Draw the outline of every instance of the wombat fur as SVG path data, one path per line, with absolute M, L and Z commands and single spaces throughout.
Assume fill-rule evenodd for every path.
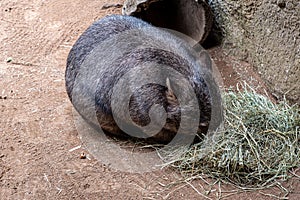
M 196 96 L 200 110 L 200 116 L 197 131 L 199 135 L 206 132 L 211 118 L 212 103 L 208 85 L 204 79 L 206 68 L 210 67 L 210 60 L 205 58 L 201 61 L 197 63 L 195 57 L 189 55 L 187 46 L 184 41 L 167 32 L 154 27 L 147 23 L 134 17 L 117 15 L 111 15 L 105 17 L 94 23 L 81 35 L 70 51 L 67 61 L 65 76 L 67 93 L 76 110 L 89 122 L 93 124 L 98 123 L 104 131 L 116 136 L 127 136 L 131 134 L 123 132 L 117 124 L 114 118 L 111 105 L 112 101 L 112 89 L 121 77 L 134 68 L 151 63 L 155 63 L 168 66 L 178 72 L 187 80 Z M 135 124 L 130 126 L 135 130 L 143 132 L 140 127 L 145 126 L 151 122 L 159 122 L 159 116 L 150 119 L 149 114 L 151 107 L 157 104 L 163 107 L 166 112 L 166 121 L 162 129 L 155 135 L 147 138 L 142 132 L 140 138 L 146 138 L 145 141 L 164 143 L 170 142 L 177 132 L 181 121 L 181 114 L 184 108 L 180 104 L 173 90 L 175 86 L 180 87 L 182 82 L 178 77 L 168 78 L 149 67 L 141 78 L 146 77 L 150 74 L 156 73 L 156 77 L 161 77 L 163 85 L 148 83 L 150 84 L 140 85 L 134 90 L 130 91 L 129 112 L 131 119 Z M 83 69 L 84 62 L 88 62 L 88 56 L 92 55 L 98 45 L 109 40 L 117 36 L 122 38 L 113 45 L 100 50 L 102 56 L 98 63 L 105 62 L 102 67 Z M 134 40 L 141 43 L 143 48 L 135 48 L 132 41 L 122 37 L 122 34 L 132 30 L 139 30 L 142 34 L 142 38 Z M 75 83 L 77 78 L 81 76 L 84 77 L 84 73 L 92 75 L 86 75 L 87 80 L 82 82 L 81 86 L 76 88 Z M 95 105 L 94 110 L 97 121 L 93 120 L 89 115 L 91 105 Z M 119 56 L 115 54 L 123 44 L 127 50 L 123 55 Z M 125 116 L 123 120 L 125 124 L 128 123 Z M 127 85 L 134 85 L 130 81 Z M 82 103 L 81 101 L 91 102 L 89 103 Z M 186 88 L 182 88 L 183 94 Z M 189 91 L 186 89 L 187 96 Z M 134 72 L 131 76 L 135 76 Z

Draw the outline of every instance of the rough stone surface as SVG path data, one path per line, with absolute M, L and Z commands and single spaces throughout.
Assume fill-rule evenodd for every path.
M 192 38 L 202 44 L 204 43 L 210 32 L 212 27 L 213 21 L 213 16 L 210 7 L 206 2 L 201 0 L 197 1 L 193 0 L 185 1 L 187 0 L 125 0 L 122 11 L 123 15 L 128 15 L 136 17 L 141 19 L 155 26 L 169 29 L 177 31 L 182 33 Z
M 239 56 L 240 59 L 245 60 L 253 64 L 258 72 L 265 81 L 274 96 L 280 99 L 284 96 L 293 102 L 300 103 L 300 11 L 300 0 L 266 0 L 262 1 L 258 0 L 210 0 L 209 3 L 213 9 L 217 24 L 221 29 L 225 36 L 223 42 L 228 52 Z

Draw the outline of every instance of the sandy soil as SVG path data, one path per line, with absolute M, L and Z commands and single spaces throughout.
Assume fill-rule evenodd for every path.
M 78 137 L 72 114 L 72 106 L 67 97 L 64 84 L 64 74 L 66 58 L 71 47 L 82 32 L 95 20 L 112 13 L 120 13 L 120 8 L 101 9 L 103 5 L 122 3 L 121 1 L 89 0 L 25 0 L 21 1 L 13 0 L 1 0 L 0 5 L 0 199 L 124 199 L 205 199 L 200 193 L 209 189 L 209 185 L 200 180 L 187 183 L 170 184 L 180 178 L 180 174 L 170 168 L 142 174 L 116 171 L 100 163 L 89 154 Z M 226 86 L 234 85 L 241 80 L 248 80 L 263 89 L 263 83 L 254 72 L 249 64 L 240 62 L 225 55 L 219 47 L 209 50 L 223 76 Z M 228 199 L 273 199 L 272 195 L 283 195 L 278 187 L 273 188 L 259 192 L 242 192 L 231 186 L 225 185 L 220 188 L 215 186 L 209 195 L 213 199 L 223 198 Z M 284 184 L 290 191 L 289 199 L 300 199 L 299 191 L 300 187 L 299 179 L 295 178 Z M 83 151 L 87 155 L 87 159 L 79 159 Z M 80 147 L 71 151 L 75 147 Z

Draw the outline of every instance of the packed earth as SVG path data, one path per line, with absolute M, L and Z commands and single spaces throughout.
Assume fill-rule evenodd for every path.
M 96 20 L 110 14 L 121 14 L 121 5 L 123 1 L 87 0 L 0 0 L 0 196 L 0 200 L 13 199 L 203 199 L 207 198 L 216 199 L 273 199 L 277 196 L 286 196 L 295 200 L 300 198 L 300 182 L 297 176 L 281 184 L 289 190 L 285 192 L 278 186 L 262 190 L 246 191 L 228 184 L 213 184 L 215 180 L 208 179 L 189 181 L 181 181 L 182 177 L 179 172 L 170 168 L 144 173 L 131 173 L 114 170 L 95 159 L 85 147 L 79 137 L 74 122 L 72 106 L 66 94 L 64 76 L 68 52 L 83 31 Z M 266 89 L 263 83 L 251 65 L 228 55 L 219 47 L 214 47 L 208 50 L 221 74 L 226 88 L 235 87 L 238 82 L 246 81 L 263 93 Z M 294 173 L 300 177 L 300 170 L 295 169 Z

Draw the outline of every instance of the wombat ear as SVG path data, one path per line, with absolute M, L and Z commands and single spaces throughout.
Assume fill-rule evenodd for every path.
M 200 64 L 201 62 L 202 67 L 206 68 L 207 69 L 212 70 L 212 62 L 210 57 L 208 53 L 204 50 L 202 50 L 199 54 Z
M 201 66 L 201 67 L 205 68 L 209 70 L 212 70 L 212 61 L 210 56 L 206 50 L 198 43 L 197 44 L 193 46 L 193 48 L 198 54 L 198 58 L 200 62 Z
M 212 62 L 210 56 L 206 50 L 204 49 L 203 48 L 200 44 L 197 43 L 197 44 L 193 46 L 193 48 L 198 54 L 198 58 L 200 62 L 201 66 L 207 69 L 212 70 Z
M 176 103 L 177 101 L 177 99 L 172 89 L 169 78 L 166 79 L 166 84 L 167 88 L 166 95 L 167 99 L 170 104 L 172 103 Z

